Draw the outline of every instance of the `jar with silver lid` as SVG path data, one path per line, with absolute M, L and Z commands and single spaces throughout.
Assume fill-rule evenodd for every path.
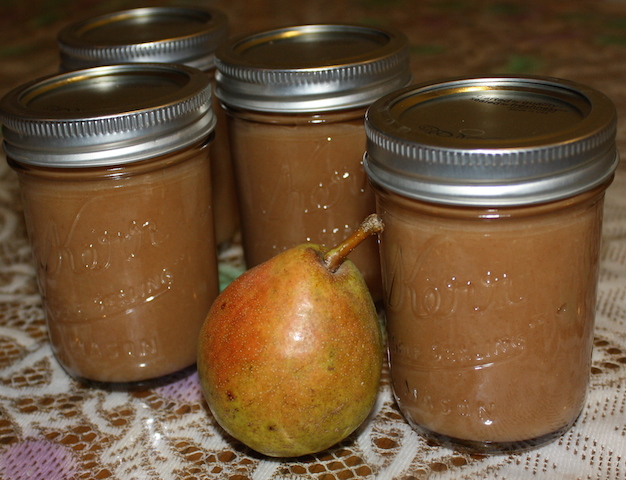
M 215 126 L 209 78 L 200 71 L 189 67 L 160 64 L 129 64 L 86 69 L 34 80 L 9 92 L 0 102 L 0 116 L 8 162 L 19 178 L 27 229 L 37 269 L 37 277 L 53 351 L 63 367 L 75 377 L 100 382 L 134 382 L 169 374 L 195 363 L 197 335 L 218 290 L 217 263 L 213 234 L 208 150 Z
M 118 11 L 89 18 L 69 24 L 59 31 L 57 38 L 62 70 L 66 71 L 105 65 L 128 63 L 166 63 L 183 64 L 202 70 L 214 81 L 215 65 L 215 50 L 227 38 L 229 30 L 228 19 L 225 13 L 215 8 L 180 6 L 144 7 Z M 211 145 L 211 166 L 214 183 L 212 187 L 216 242 L 220 245 L 232 240 L 239 227 L 239 216 L 230 156 L 230 149 L 224 113 L 219 106 L 219 102 L 215 101 L 213 107 L 217 122 L 215 129 L 215 137 Z
M 380 244 L 381 251 L 393 392 L 404 415 L 417 430 L 443 444 L 472 451 L 495 452 L 523 450 L 555 439 L 572 425 L 583 408 L 590 372 L 604 192 L 612 180 L 619 158 L 615 147 L 616 111 L 610 99 L 594 89 L 567 80 L 544 77 L 495 76 L 484 78 L 461 78 L 411 86 L 381 98 L 370 107 L 366 117 L 368 143 L 364 166 L 376 192 L 377 208 L 386 226 Z
M 311 242 L 332 247 L 349 235 L 374 208 L 374 197 L 362 168 L 362 156 L 365 148 L 364 115 L 367 106 L 382 95 L 407 85 L 411 81 L 407 39 L 399 32 L 354 25 L 323 24 L 286 27 L 232 38 L 217 50 L 216 94 L 227 110 L 233 162 L 240 206 L 244 252 L 247 265 L 251 267 L 296 244 Z M 361 269 L 375 298 L 380 297 L 380 268 L 376 241 L 372 237 L 351 253 L 351 259 Z

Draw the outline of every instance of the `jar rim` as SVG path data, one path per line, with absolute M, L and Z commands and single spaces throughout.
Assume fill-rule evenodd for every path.
M 144 7 L 122 10 L 81 20 L 67 25 L 57 33 L 57 44 L 60 52 L 61 66 L 64 70 L 82 69 L 94 66 L 124 63 L 180 63 L 207 71 L 215 66 L 215 51 L 220 43 L 227 37 L 229 29 L 227 16 L 221 11 L 213 8 L 203 7 L 163 6 L 165 7 Z
M 212 108 L 211 84 L 208 76 L 199 70 L 181 65 L 159 64 L 126 64 L 97 67 L 53 75 L 34 80 L 12 90 L 0 100 L 0 122 L 3 126 L 4 146 L 7 155 L 22 163 L 45 166 L 68 167 L 103 166 L 127 163 L 168 153 L 196 142 L 213 131 L 216 121 Z
M 412 78 L 409 66 L 408 39 L 399 31 L 346 24 L 318 24 L 290 26 L 234 37 L 223 43 L 216 52 L 216 96 L 225 103 L 236 107 L 259 111 L 298 112 L 326 111 L 367 106 L 382 95 L 409 84 Z
M 501 75 L 489 77 L 469 77 L 449 79 L 410 86 L 387 95 L 372 104 L 366 114 L 367 153 L 363 162 L 370 180 L 398 193 L 433 202 L 463 205 L 514 205 L 545 202 L 574 195 L 601 183 L 611 176 L 617 167 L 619 159 L 615 143 L 617 115 L 613 102 L 602 93 L 590 87 L 566 80 L 550 77 Z

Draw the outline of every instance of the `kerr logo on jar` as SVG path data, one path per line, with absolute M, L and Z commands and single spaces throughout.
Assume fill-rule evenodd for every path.
M 166 239 L 153 220 L 130 220 L 102 222 L 112 228 L 94 229 L 85 219 L 89 217 L 86 203 L 69 227 L 62 228 L 60 219 L 48 218 L 44 236 L 32 240 L 40 265 L 40 288 L 46 300 L 48 315 L 61 323 L 90 323 L 122 314 L 141 305 L 160 297 L 170 291 L 173 283 L 173 272 L 158 259 L 158 249 L 163 247 Z M 140 272 L 141 282 L 128 282 L 135 272 Z M 58 291 L 73 292 L 72 295 L 55 295 Z
M 287 211 L 295 215 L 304 215 L 320 214 L 328 216 L 326 211 L 347 201 L 353 201 L 369 192 L 366 177 L 362 169 L 355 170 L 354 166 L 350 168 L 339 168 L 333 164 L 335 157 L 328 154 L 323 156 L 317 148 L 310 161 L 295 165 L 290 157 L 281 162 L 279 173 L 273 186 L 272 194 L 268 198 L 267 209 L 261 209 L 271 221 L 284 221 Z M 263 196 L 259 199 L 263 202 Z
M 162 244 L 164 239 L 159 232 L 155 223 L 150 220 L 140 221 L 131 221 L 119 228 L 115 228 L 100 231 L 81 229 L 81 215 L 79 214 L 67 233 L 63 233 L 54 220 L 50 219 L 44 238 L 40 242 L 36 242 L 34 247 L 38 252 L 36 258 L 44 259 L 39 267 L 45 271 L 48 279 L 60 275 L 63 268 L 75 274 L 84 274 L 106 270 L 116 263 L 133 260 L 141 256 L 148 249 Z
M 509 274 L 500 268 L 472 264 L 470 255 L 464 254 L 462 246 L 456 245 L 449 239 L 436 237 L 428 242 L 423 248 L 406 251 L 400 246 L 396 247 L 389 268 L 392 280 L 388 286 L 387 304 L 389 309 L 397 311 L 409 309 L 414 316 L 422 317 L 474 313 L 512 306 L 524 302 L 525 298 Z

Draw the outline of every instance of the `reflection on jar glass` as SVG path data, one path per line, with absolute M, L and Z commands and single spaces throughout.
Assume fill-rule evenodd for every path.
M 584 406 L 590 371 L 604 193 L 611 181 L 618 160 L 615 148 L 615 110 L 610 100 L 592 89 L 556 79 L 502 77 L 493 79 L 464 79 L 412 87 L 392 94 L 373 105 L 367 115 L 368 138 L 367 171 L 375 187 L 378 211 L 385 224 L 381 247 L 392 384 L 397 403 L 410 424 L 430 438 L 453 448 L 484 452 L 517 451 L 540 445 L 558 437 L 572 425 Z M 460 128 L 476 132 L 469 137 Z M 390 128 L 389 117 L 399 120 Z M 429 102 L 435 92 L 439 101 Z M 445 131 L 453 135 L 432 134 Z
M 374 195 L 364 173 L 361 159 L 366 140 L 363 125 L 364 109 L 321 115 L 279 115 L 247 112 L 229 109 L 235 159 L 242 159 L 236 164 L 239 181 L 240 202 L 245 220 L 242 231 L 242 239 L 248 265 L 256 265 L 281 252 L 287 247 L 306 242 L 320 243 L 329 247 L 339 244 L 352 233 L 366 216 L 375 211 Z M 370 279 L 370 289 L 380 298 L 380 272 L 377 240 L 372 236 L 350 254 L 350 260 L 358 265 L 365 278 Z
M 18 175 L 27 228 L 37 268 L 37 276 L 53 351 L 64 369 L 77 378 L 102 382 L 135 382 L 173 373 L 195 363 L 198 331 L 218 291 L 217 270 L 211 203 L 209 150 L 215 121 L 211 108 L 210 86 L 206 76 L 190 68 L 160 65 L 136 66 L 99 67 L 55 76 L 20 87 L 4 97 L 0 108 L 9 163 Z M 97 92 L 105 107 L 94 106 L 91 98 Z M 31 119 L 38 116 L 39 128 L 30 128 Z M 134 99 L 134 109 L 128 109 L 129 97 Z M 102 90 L 109 82 L 118 88 Z M 42 116 L 43 112 L 57 111 L 56 115 Z M 170 111 L 170 103 L 178 104 Z
M 362 158 L 366 142 L 363 121 L 366 107 L 379 96 L 407 84 L 410 80 L 406 39 L 401 34 L 363 27 L 340 25 L 311 25 L 285 28 L 231 39 L 217 50 L 216 94 L 226 109 L 241 216 L 243 244 L 247 266 L 252 267 L 297 244 L 311 242 L 333 247 L 350 235 L 375 208 L 374 196 L 363 169 Z M 379 299 L 381 295 L 380 265 L 376 240 L 370 238 L 349 255 L 364 275 L 374 298 Z

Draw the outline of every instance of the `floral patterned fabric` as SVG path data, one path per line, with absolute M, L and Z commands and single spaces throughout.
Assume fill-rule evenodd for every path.
M 0 480 L 117 479 L 341 480 L 352 479 L 412 480 L 423 479 L 575 479 L 626 480 L 626 167 L 621 167 L 607 194 L 591 383 L 585 409 L 573 428 L 553 443 L 526 453 L 490 456 L 463 454 L 426 442 L 408 426 L 397 409 L 385 374 L 375 409 L 360 429 L 342 443 L 320 454 L 292 460 L 269 459 L 251 451 L 224 433 L 213 420 L 201 395 L 197 373 L 192 368 L 161 381 L 127 390 L 85 385 L 73 380 L 59 367 L 50 348 L 23 220 L 16 176 L 0 158 Z M 233 34 L 296 23 L 355 22 L 399 28 L 409 36 L 415 81 L 454 76 L 507 73 L 555 75 L 588 84 L 609 95 L 616 103 L 621 120 L 626 112 L 626 2 L 603 0 L 576 1 L 498 0 L 345 0 L 312 0 L 301 2 L 277 0 L 186 1 L 214 6 L 229 14 Z M 0 95 L 16 85 L 58 69 L 55 33 L 67 22 L 99 13 L 138 6 L 146 2 L 79 0 L 34 0 L 29 2 L 5 1 L 0 6 Z M 224 285 L 244 269 L 240 246 L 236 241 L 220 255 L 221 278 Z M 617 147 L 626 152 L 626 124 L 619 123 Z M 155 0 L 154 6 L 177 3 Z

